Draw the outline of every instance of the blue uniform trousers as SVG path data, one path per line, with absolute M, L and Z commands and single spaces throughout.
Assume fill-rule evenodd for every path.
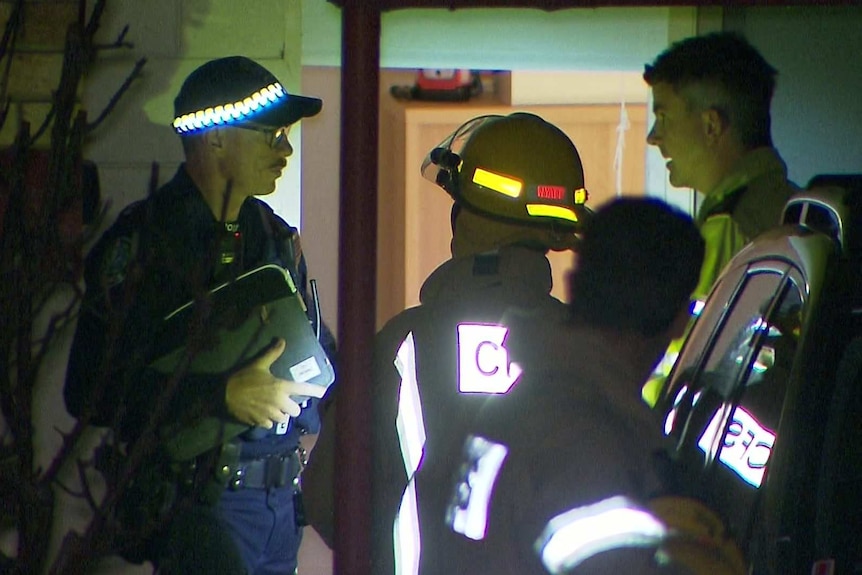
M 250 575 L 293 575 L 297 568 L 297 557 L 302 535 L 302 528 L 297 525 L 294 504 L 295 488 L 291 485 L 279 488 L 227 490 L 218 503 L 217 510 L 238 550 L 244 564 Z
M 159 541 L 157 555 L 157 572 L 163 575 L 211 575 L 215 573 L 222 575 L 295 575 L 297 568 L 297 558 L 303 530 L 297 524 L 294 506 L 295 487 L 289 485 L 282 488 L 226 490 L 215 507 L 197 505 L 179 512 Z

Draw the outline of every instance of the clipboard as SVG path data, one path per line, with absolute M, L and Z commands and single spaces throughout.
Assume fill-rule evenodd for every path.
M 150 367 L 166 375 L 174 373 L 188 361 L 188 374 L 221 374 L 233 371 L 247 363 L 271 345 L 275 338 L 280 337 L 286 340 L 285 352 L 271 365 L 271 371 L 276 377 L 328 387 L 335 381 L 334 369 L 313 331 L 301 296 L 298 292 L 288 271 L 275 264 L 267 264 L 238 276 L 235 280 L 215 287 L 201 300 L 188 302 L 166 315 L 154 345 Z M 251 428 L 247 425 L 206 416 L 193 425 L 163 432 L 163 445 L 171 457 L 177 460 L 186 460 L 215 447 Z M 291 397 L 300 404 L 307 397 Z

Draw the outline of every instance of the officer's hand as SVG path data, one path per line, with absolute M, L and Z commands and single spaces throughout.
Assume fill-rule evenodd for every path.
M 278 339 L 276 343 L 250 364 L 234 373 L 228 378 L 225 400 L 229 413 L 241 422 L 269 429 L 274 425 L 287 422 L 290 416 L 298 416 L 302 408 L 289 396 L 321 397 L 325 391 L 324 387 L 308 383 L 297 382 L 278 378 L 271 373 L 270 367 L 282 354 L 286 345 L 284 339 Z

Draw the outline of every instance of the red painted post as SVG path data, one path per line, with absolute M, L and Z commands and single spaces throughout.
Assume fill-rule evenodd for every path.
M 339 313 L 339 387 L 336 444 L 334 571 L 336 575 L 370 575 L 370 469 L 371 378 L 376 301 L 377 183 L 379 62 L 381 21 L 379 7 L 367 0 L 349 0 L 343 5 L 342 18 L 341 131 L 339 273 L 338 305 Z

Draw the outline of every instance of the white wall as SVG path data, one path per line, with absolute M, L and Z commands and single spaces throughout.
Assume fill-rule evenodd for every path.
M 134 44 L 134 49 L 103 52 L 86 80 L 83 101 L 91 116 L 97 114 L 126 76 L 136 58 L 147 57 L 144 72 L 105 123 L 94 134 L 85 154 L 98 163 L 104 194 L 114 202 L 114 211 L 146 194 L 151 161 L 159 162 L 161 183 L 171 178 L 182 158 L 181 143 L 170 127 L 173 117 L 172 101 L 183 80 L 192 69 L 212 58 L 240 54 L 256 60 L 272 71 L 289 91 L 300 91 L 301 4 L 279 0 L 257 0 L 253 2 L 225 2 L 213 0 L 114 0 L 108 3 L 99 33 L 99 41 L 112 42 L 126 23 L 130 25 L 127 40 Z M 296 130 L 290 135 L 297 151 L 277 186 L 277 193 L 265 199 L 288 221 L 298 225 L 300 208 L 299 179 L 301 130 Z
M 666 46 L 670 8 L 600 8 L 596 9 L 570 9 L 551 12 L 533 9 L 410 9 L 385 12 L 382 18 L 381 63 L 382 67 L 573 70 L 641 70 L 646 59 Z M 340 66 L 340 10 L 330 3 L 317 0 L 303 0 L 303 65 Z
M 303 196 L 302 209 L 303 250 L 306 256 L 310 278 L 317 279 L 322 315 L 327 325 L 337 334 L 338 262 L 339 199 L 340 121 L 340 75 L 332 69 L 304 66 L 302 73 L 302 82 L 304 93 L 322 98 L 324 102 L 322 113 L 304 128 L 304 138 L 302 144 L 303 161 L 302 165 L 301 186 Z
M 729 14 L 728 26 L 743 33 L 779 72 L 772 110 L 774 142 L 787 163 L 790 177 L 802 186 L 818 173 L 862 173 L 862 6 L 843 6 L 760 8 L 751 7 Z

